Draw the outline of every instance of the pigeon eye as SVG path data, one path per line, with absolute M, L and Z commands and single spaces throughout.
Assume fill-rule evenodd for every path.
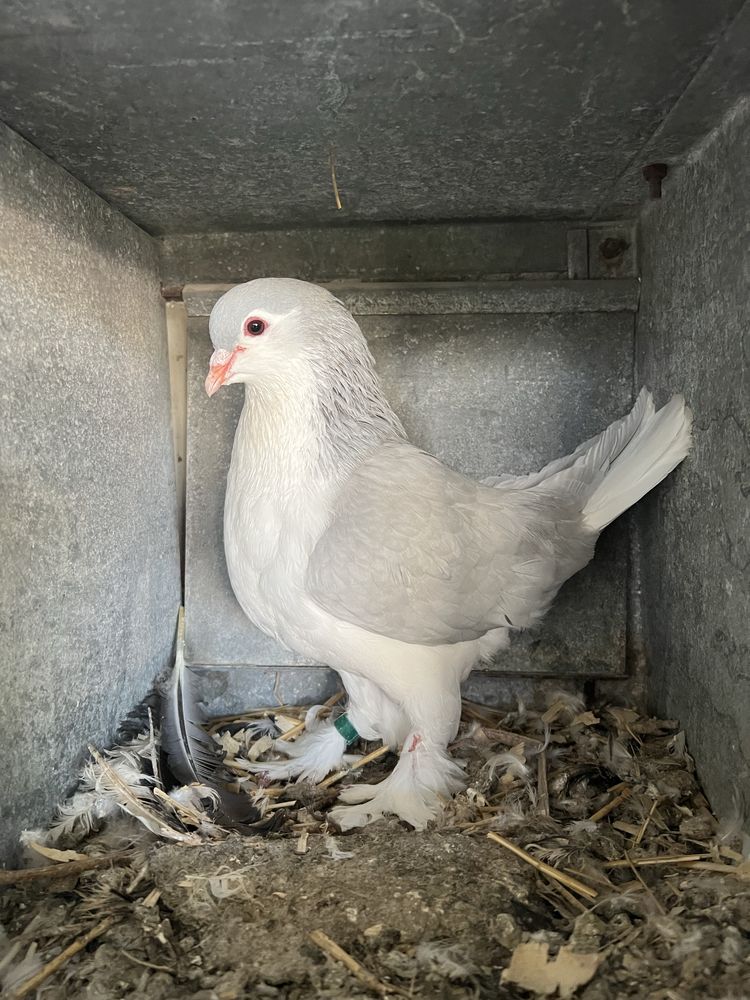
M 248 318 L 244 324 L 244 334 L 247 336 L 258 336 L 263 333 L 266 328 L 266 324 L 263 320 L 256 318 Z

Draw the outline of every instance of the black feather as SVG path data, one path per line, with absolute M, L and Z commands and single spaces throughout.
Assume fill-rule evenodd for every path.
M 161 743 L 162 769 L 165 776 L 171 775 L 179 785 L 198 783 L 212 787 L 219 796 L 220 804 L 213 817 L 219 824 L 235 828 L 255 822 L 260 819 L 260 814 L 247 796 L 230 791 L 227 785 L 236 780 L 223 765 L 223 756 L 203 728 L 207 719 L 198 699 L 195 675 L 186 667 L 184 660 L 184 611 L 180 609 L 174 670 L 167 689 L 162 696 L 161 727 Z

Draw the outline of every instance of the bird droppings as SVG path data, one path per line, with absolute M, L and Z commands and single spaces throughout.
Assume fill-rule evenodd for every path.
M 1 905 L 0 977 L 9 997 L 32 996 L 23 984 L 44 981 L 39 997 L 102 1000 L 240 1000 L 245 997 L 278 998 L 408 996 L 433 1000 L 536 997 L 635 998 L 743 997 L 750 975 L 750 867 L 739 821 L 718 823 L 707 807 L 677 723 L 644 717 L 630 708 L 601 705 L 589 709 L 569 696 L 559 696 L 542 713 L 521 708 L 509 715 L 468 702 L 452 753 L 465 763 L 469 784 L 426 832 L 416 833 L 392 818 L 344 835 L 325 820 L 339 784 L 260 787 L 252 776 L 242 781 L 272 825 L 270 832 L 242 835 L 207 824 L 195 802 L 185 811 L 171 809 L 158 797 L 140 799 L 146 818 L 112 814 L 89 834 L 32 832 L 26 850 L 43 868 L 0 873 L 5 890 Z M 271 754 L 269 726 L 300 734 L 306 709 L 286 707 L 215 722 L 212 731 L 238 772 L 244 759 Z M 392 767 L 392 759 L 370 756 L 365 779 L 375 782 Z M 155 835 L 164 821 L 187 842 Z M 144 776 L 155 757 L 144 749 Z M 116 767 L 117 752 L 103 755 Z

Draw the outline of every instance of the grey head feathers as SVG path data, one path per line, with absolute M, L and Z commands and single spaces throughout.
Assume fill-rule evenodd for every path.
M 304 412 L 304 422 L 318 432 L 320 463 L 325 466 L 347 466 L 384 441 L 405 438 L 405 431 L 383 393 L 365 337 L 346 307 L 329 290 L 300 280 L 283 278 L 262 278 L 234 287 L 215 304 L 210 320 L 211 338 L 215 348 L 232 351 L 242 339 L 243 322 L 254 314 L 270 321 L 262 343 L 248 342 L 235 369 L 235 381 L 242 380 L 248 387 L 247 405 L 255 408 L 256 419 L 273 398 L 276 408 L 282 400 L 291 422 L 291 411 Z
M 259 278 L 236 286 L 223 295 L 216 303 L 211 313 L 209 324 L 210 337 L 215 349 L 231 350 L 237 339 L 244 320 L 251 312 L 260 311 L 274 316 L 285 317 L 298 310 L 300 316 L 315 315 L 321 310 L 324 316 L 330 309 L 333 313 L 346 311 L 339 301 L 328 291 L 322 287 L 301 280 L 289 278 Z

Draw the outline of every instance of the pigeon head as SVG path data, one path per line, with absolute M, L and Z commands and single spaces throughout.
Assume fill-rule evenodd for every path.
M 214 349 L 205 386 L 210 397 L 223 385 L 240 382 L 254 383 L 291 377 L 302 366 L 319 364 L 327 358 L 332 360 L 348 348 L 352 363 L 356 365 L 358 356 L 369 357 L 365 341 L 357 325 L 338 299 L 324 288 L 301 280 L 281 278 L 261 278 L 236 286 L 220 298 L 211 312 L 209 328 Z

